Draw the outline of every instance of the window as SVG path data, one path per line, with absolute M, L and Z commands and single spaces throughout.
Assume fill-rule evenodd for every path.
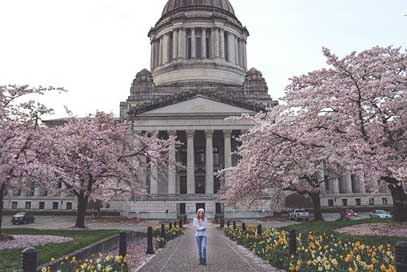
M 25 202 L 25 209 L 31 209 L 31 202 Z
M 60 203 L 56 202 L 53 202 L 52 205 L 53 209 L 56 210 L 58 209 L 58 204 Z
M 18 207 L 18 202 L 14 201 L 12 203 L 12 209 L 17 209 Z
M 180 215 L 185 215 L 186 213 L 186 204 L 184 203 L 180 203 L 179 210 Z
M 229 45 L 228 34 L 225 30 L 224 35 L 224 49 L 225 59 L 226 61 L 230 61 L 229 58 L 229 49 L 228 51 Z
M 351 176 L 352 192 L 355 193 L 359 192 L 358 191 L 357 181 L 357 177 L 355 175 L 351 175 Z
M 220 164 L 220 156 L 219 147 L 215 147 L 214 145 L 213 150 L 213 160 L 214 166 L 219 166 Z
M 211 33 L 210 29 L 207 29 L 206 42 L 206 58 L 210 59 L 209 58 L 211 57 L 210 53 L 212 48 L 211 47 Z
M 72 202 L 66 202 L 66 209 L 68 210 L 72 210 Z
M 327 175 L 324 176 L 325 184 L 326 192 L 329 193 L 330 191 L 330 185 L 329 176 Z
M 195 188 L 196 194 L 205 194 L 205 187 L 206 183 L 205 180 L 205 176 L 197 176 L 195 179 Z
M 369 201 L 369 205 L 371 206 L 375 205 L 375 199 L 374 198 L 370 198 Z
M 216 210 L 216 214 L 222 214 L 223 212 L 223 210 L 222 203 L 216 203 L 215 210 Z
M 214 193 L 217 194 L 221 188 L 221 181 L 220 177 L 219 177 L 216 175 L 214 175 Z
M 201 208 L 205 210 L 205 203 L 196 203 L 196 211 L 197 213 L 198 209 L 202 209 Z
M 169 46 L 168 50 L 169 50 L 168 54 L 169 58 L 169 62 L 171 62 L 173 59 L 174 58 L 173 53 L 173 34 L 172 32 L 169 36 Z
M 387 198 L 382 198 L 382 201 L 383 205 L 388 205 L 388 201 Z
M 356 204 L 356 206 L 361 206 L 361 200 L 362 199 L 358 198 L 356 200 L 355 198 Z
M 187 59 L 191 59 L 192 57 L 192 44 L 191 33 L 191 29 L 187 29 L 186 33 L 187 37 Z
M 185 176 L 180 176 L 180 194 L 187 194 L 187 177 Z
M 339 193 L 343 194 L 346 193 L 346 185 L 344 177 L 342 177 L 342 176 L 338 178 L 339 186 Z
M 328 206 L 330 207 L 334 207 L 334 200 L 332 199 L 328 199 Z
M 188 164 L 187 163 L 187 148 L 183 146 L 179 146 L 181 147 L 178 147 L 177 158 L 177 162 L 181 162 L 184 165 Z
M 348 207 L 348 199 L 342 199 L 342 205 L 346 207 L 347 205 Z
M 39 202 L 39 209 L 41 210 L 45 209 L 45 202 Z
M 196 57 L 197 59 L 201 59 L 202 57 L 202 38 L 200 37 L 196 37 Z
M 205 151 L 206 153 L 205 147 L 195 147 L 195 163 L 197 166 L 206 164 L 205 163 Z

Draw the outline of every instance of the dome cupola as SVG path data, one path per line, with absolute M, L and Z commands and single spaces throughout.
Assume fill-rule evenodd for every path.
M 211 10 L 215 11 L 222 12 L 228 15 L 235 16 L 234 10 L 232 6 L 228 0 L 169 0 L 165 6 L 162 15 L 163 17 L 176 12 L 182 11 L 202 9 L 207 10 Z
M 236 17 L 233 7 L 228 0 L 168 0 L 163 10 L 162 16 L 148 34 L 151 41 L 151 70 L 155 86 L 187 85 L 192 84 L 211 84 L 242 86 L 245 79 L 247 63 L 247 56 L 246 45 L 249 34 L 247 30 Z

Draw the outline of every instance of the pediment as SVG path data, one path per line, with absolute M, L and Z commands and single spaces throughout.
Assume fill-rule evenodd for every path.
M 167 116 L 172 115 L 223 115 L 227 116 L 240 115 L 245 113 L 254 114 L 254 111 L 233 105 L 217 100 L 203 96 L 197 96 L 184 101 L 180 102 L 169 105 L 159 108 L 148 111 L 141 114 L 138 116 L 165 115 Z

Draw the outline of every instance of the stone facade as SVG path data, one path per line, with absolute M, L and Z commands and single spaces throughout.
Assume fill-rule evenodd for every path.
M 238 159 L 234 152 L 239 144 L 236 139 L 242 131 L 249 129 L 251 125 L 248 121 L 224 120 L 229 117 L 244 114 L 252 115 L 272 107 L 278 103 L 269 96 L 267 84 L 260 71 L 253 69 L 247 70 L 247 53 L 246 46 L 249 33 L 236 17 L 232 6 L 227 0 L 203 1 L 198 5 L 193 1 L 184 1 L 170 0 L 165 7 L 162 16 L 149 33 L 151 45 L 151 72 L 145 69 L 139 72 L 133 82 L 128 99 L 120 105 L 122 120 L 132 121 L 134 131 L 138 133 L 159 132 L 162 137 L 176 135 L 180 144 L 171 148 L 169 161 L 175 162 L 166 169 L 149 168 L 146 180 L 146 195 L 134 202 L 122 203 L 116 202 L 117 208 L 145 218 L 174 218 L 185 214 L 189 217 L 193 217 L 198 207 L 204 207 L 211 218 L 220 213 L 230 217 L 262 217 L 269 214 L 271 209 L 269 199 L 260 199 L 252 207 L 225 207 L 216 195 L 223 184 L 233 182 L 227 178 L 218 178 L 215 172 L 236 164 Z

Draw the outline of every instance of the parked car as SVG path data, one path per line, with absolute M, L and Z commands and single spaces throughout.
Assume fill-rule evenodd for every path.
M 346 220 L 357 220 L 358 218 L 358 213 L 350 209 L 345 209 L 340 212 L 341 218 L 341 219 Z
M 376 210 L 374 211 L 370 213 L 369 212 L 369 217 L 372 218 L 389 219 L 393 218 L 391 217 L 393 216 L 389 213 L 383 210 Z
M 294 209 L 294 211 L 290 212 L 289 213 L 289 220 L 300 221 L 309 221 L 311 217 L 309 212 L 308 212 L 303 209 Z
M 16 214 L 12 217 L 11 223 L 15 225 L 18 224 L 28 224 L 36 222 L 34 217 L 31 213 L 25 212 L 20 212 Z

